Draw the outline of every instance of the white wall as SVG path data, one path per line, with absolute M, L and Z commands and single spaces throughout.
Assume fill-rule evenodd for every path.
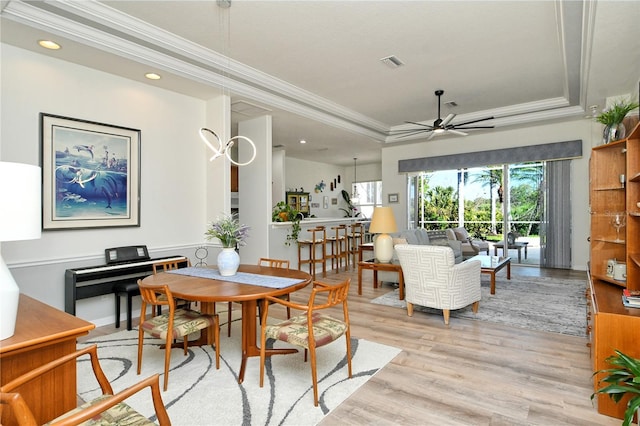
M 299 190 L 303 188 L 305 192 L 309 192 L 312 200 L 312 204 L 318 203 L 320 207 L 311 207 L 310 214 L 320 218 L 340 218 L 345 216 L 344 212 L 338 209 L 347 207 L 341 195 L 341 190 L 346 188 L 350 193 L 350 181 L 345 181 L 345 168 L 328 164 L 290 158 L 286 158 L 285 165 L 285 188 Z M 339 174 L 341 177 L 341 182 L 331 192 L 330 184 Z M 326 185 L 321 192 L 316 192 L 315 187 L 323 180 Z M 324 208 L 323 198 L 328 196 L 328 209 Z M 336 199 L 338 204 L 332 204 L 332 199 Z
M 407 227 L 406 197 L 406 175 L 398 173 L 398 160 L 498 149 L 582 139 L 583 143 L 583 158 L 572 160 L 571 179 L 571 201 L 572 229 L 571 241 L 572 249 L 572 268 L 578 270 L 586 270 L 587 262 L 589 258 L 589 245 L 587 241 L 590 222 L 588 200 L 588 191 L 589 173 L 588 166 L 591 147 L 596 145 L 600 139 L 599 126 L 588 120 L 581 119 L 562 123 L 541 125 L 533 127 L 497 131 L 463 137 L 449 137 L 435 138 L 431 141 L 426 142 L 387 147 L 383 149 L 382 173 L 383 177 L 383 200 L 387 199 L 387 193 L 398 193 L 400 197 L 399 204 L 392 204 L 400 230 Z
M 269 114 L 240 122 L 238 126 L 238 134 L 250 138 L 256 145 L 256 158 L 251 164 L 239 167 L 239 218 L 241 223 L 250 226 L 249 237 L 246 245 L 240 248 L 241 263 L 256 264 L 260 257 L 269 257 L 269 230 L 268 226 L 271 222 L 271 186 L 272 154 L 272 118 Z M 251 155 L 249 145 L 239 141 L 240 162 L 247 162 Z
M 60 309 L 64 308 L 64 269 L 104 263 L 104 249 L 117 246 L 146 244 L 154 257 L 177 253 L 187 255 L 194 261 L 194 247 L 203 243 L 204 224 L 206 220 L 207 199 L 213 197 L 212 204 L 225 205 L 218 192 L 207 190 L 218 182 L 207 182 L 206 167 L 224 167 L 225 162 L 209 165 L 204 147 L 198 136 L 198 130 L 205 122 L 207 109 L 204 101 L 161 89 L 2 44 L 1 49 L 1 123 L 0 160 L 39 165 L 40 159 L 39 116 L 41 112 L 133 128 L 141 130 L 141 227 L 48 231 L 38 240 L 2 243 L 2 254 L 15 277 L 22 292 Z M 78 316 L 100 324 L 114 321 L 113 295 L 78 301 Z M 210 256 L 217 254 L 216 249 L 209 249 Z

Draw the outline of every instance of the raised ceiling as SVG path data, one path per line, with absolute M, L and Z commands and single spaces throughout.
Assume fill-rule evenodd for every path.
M 1 37 L 3 42 L 203 99 L 213 97 L 223 88 L 231 92 L 234 122 L 266 111 L 273 115 L 273 141 L 291 157 L 348 166 L 356 156 L 362 164 L 380 161 L 382 147 L 396 143 L 427 143 L 425 134 L 399 141 L 387 133 L 392 129 L 402 128 L 404 121 L 433 121 L 437 116 L 436 89 L 444 89 L 443 104 L 454 100 L 456 107 L 443 106 L 443 114 L 459 114 L 453 122 L 493 116 L 496 133 L 503 127 L 577 118 L 589 113 L 591 104 L 603 107 L 607 98 L 631 93 L 636 99 L 640 74 L 640 1 L 232 1 L 229 8 L 219 8 L 217 1 L 72 1 L 24 2 L 2 1 Z M 57 52 L 43 51 L 35 41 L 51 37 L 64 46 Z M 393 70 L 379 60 L 392 54 L 405 64 Z M 164 76 L 153 83 L 142 76 L 152 70 Z M 463 137 L 442 136 L 463 144 Z

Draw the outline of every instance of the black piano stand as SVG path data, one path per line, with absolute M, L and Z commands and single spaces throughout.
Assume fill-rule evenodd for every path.
M 119 284 L 114 287 L 115 303 L 115 310 L 116 318 L 115 327 L 120 328 L 120 311 L 121 313 L 120 305 L 122 296 L 127 296 L 127 330 L 132 330 L 132 297 L 140 295 L 139 288 L 137 282 L 133 283 Z M 157 306 L 157 315 L 161 315 L 161 306 Z

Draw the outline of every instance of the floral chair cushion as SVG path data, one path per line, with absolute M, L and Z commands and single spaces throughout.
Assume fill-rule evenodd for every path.
M 215 324 L 214 316 L 201 314 L 200 312 L 186 309 L 178 309 L 175 311 L 172 335 L 173 338 L 185 336 Z M 154 337 L 162 339 L 166 339 L 168 330 L 169 312 L 147 320 L 141 325 L 143 330 Z
M 307 315 L 303 314 L 292 318 L 275 325 L 268 325 L 265 330 L 265 337 L 287 342 L 296 346 L 309 349 L 309 336 L 307 323 Z M 315 343 L 315 347 L 320 347 L 329 343 L 341 337 L 346 332 L 346 325 L 343 321 L 337 320 L 328 316 L 319 314 L 313 314 L 312 320 Z
M 106 411 L 95 417 L 82 423 L 81 426 L 106 426 L 119 425 L 136 426 L 155 425 L 155 424 L 137 412 L 124 402 L 120 402 Z M 68 416 L 76 413 L 107 398 L 111 397 L 111 395 L 103 395 L 74 409 L 55 419 L 51 423 L 62 419 Z

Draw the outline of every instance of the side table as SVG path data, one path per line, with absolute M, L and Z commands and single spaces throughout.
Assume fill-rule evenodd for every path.
M 399 291 L 399 299 L 404 301 L 404 282 L 402 269 L 399 263 L 382 263 L 378 262 L 374 259 L 358 262 L 358 295 L 362 295 L 362 271 L 365 269 L 373 271 L 373 285 L 374 289 L 378 287 L 378 271 L 390 271 L 398 273 Z

